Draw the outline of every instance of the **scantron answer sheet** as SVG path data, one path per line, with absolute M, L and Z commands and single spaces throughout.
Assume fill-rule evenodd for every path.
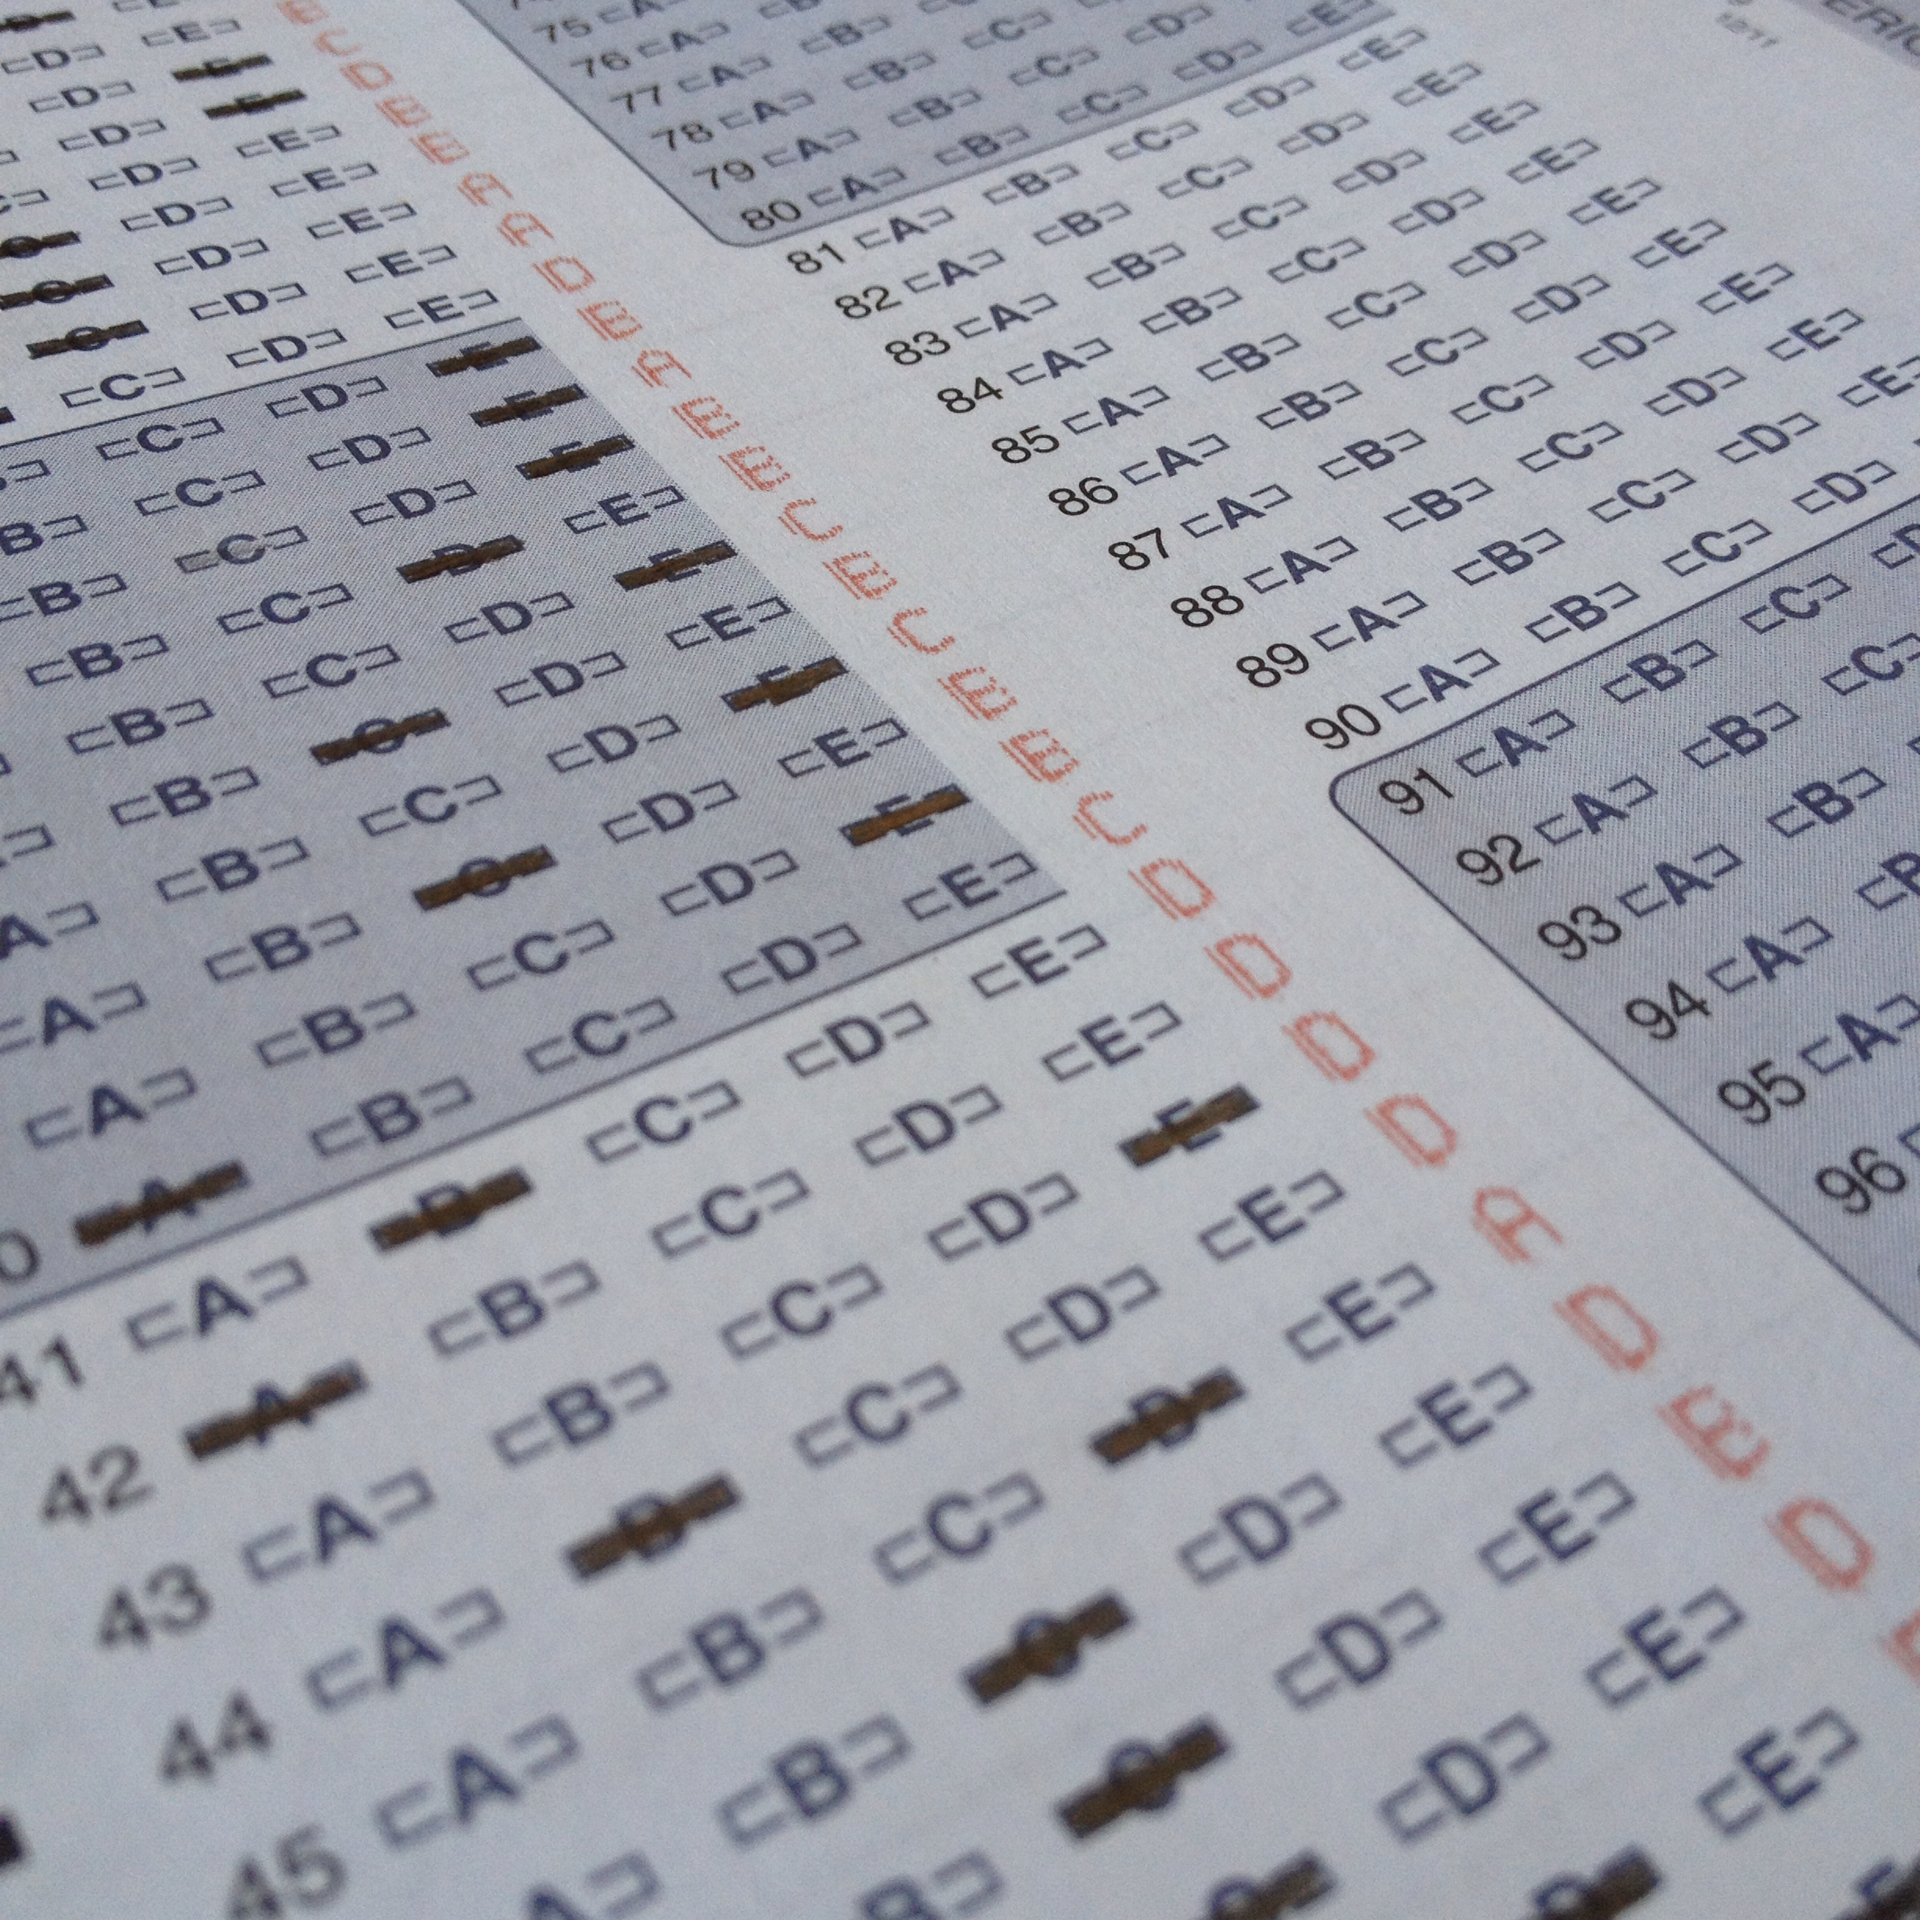
M 0 1920 L 1275 1920 L 1891 1920 L 1920 1913 L 1920 1073 L 1920 275 L 1908 202 L 1920 150 L 1920 10 L 1848 0 L 25 0 L 0 28 Z

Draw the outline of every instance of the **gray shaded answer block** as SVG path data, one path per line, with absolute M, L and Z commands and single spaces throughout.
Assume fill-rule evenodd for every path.
M 1340 776 L 1334 804 L 1912 1335 L 1920 1336 L 1920 825 L 1920 499 L 1890 510 L 1408 747 Z
M 989 0 L 877 0 L 877 4 L 829 5 L 823 0 L 584 0 L 462 0 L 467 7 L 716 237 L 732 245 L 763 244 L 1013 164 L 1305 54 L 1391 12 L 1376 0 L 1051 0 L 994 7 Z
M 284 1208 L 474 1135 L 946 944 L 1059 892 L 982 806 L 953 799 L 954 778 L 790 606 L 525 328 L 513 323 L 0 450 L 0 628 L 7 645 L 0 793 L 0 1260 L 5 1308 Z M 86 1247 L 74 1221 L 236 1160 L 246 1187 Z M 416 893 L 517 855 L 524 871 L 429 908 Z M 946 795 L 900 830 L 847 828 Z

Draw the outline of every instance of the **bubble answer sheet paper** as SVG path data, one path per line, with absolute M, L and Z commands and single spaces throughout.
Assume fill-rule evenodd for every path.
M 1266 1920 L 1283 1914 L 1891 1920 L 1920 1910 L 1920 1532 L 1899 1428 L 1920 1341 L 1920 706 L 1920 339 L 1900 185 L 1913 172 L 1920 13 L 1844 0 L 1498 7 L 1485 0 L 710 0 L 77 0 L 0 17 L 0 1425 L 9 1454 L 0 1740 L 0 1919 L 341 1920 Z

